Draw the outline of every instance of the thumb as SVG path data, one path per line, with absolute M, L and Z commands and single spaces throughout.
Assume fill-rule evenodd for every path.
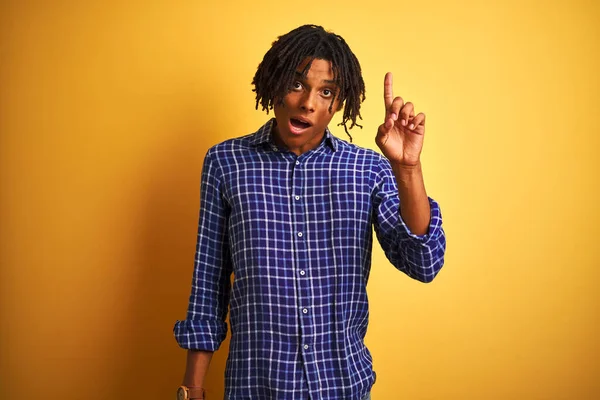
M 384 146 L 387 141 L 390 129 L 385 126 L 388 124 L 389 120 L 379 126 L 375 140 L 376 144 L 380 147 Z

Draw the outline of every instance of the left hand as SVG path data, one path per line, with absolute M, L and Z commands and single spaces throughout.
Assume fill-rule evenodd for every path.
M 404 103 L 403 99 L 399 97 L 394 98 L 393 93 L 393 80 L 392 73 L 388 72 L 385 76 L 384 85 L 384 99 L 386 111 L 384 123 L 379 126 L 376 138 L 376 143 L 386 158 L 393 164 L 401 166 L 412 167 L 417 166 L 420 162 L 420 156 L 423 145 L 425 129 L 425 114 L 421 113 L 414 115 L 414 105 L 410 102 Z

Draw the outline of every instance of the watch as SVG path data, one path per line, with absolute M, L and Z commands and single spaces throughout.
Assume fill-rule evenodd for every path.
M 188 387 L 183 385 L 178 388 L 177 393 L 177 400 L 205 400 L 205 393 L 203 388 L 199 387 Z

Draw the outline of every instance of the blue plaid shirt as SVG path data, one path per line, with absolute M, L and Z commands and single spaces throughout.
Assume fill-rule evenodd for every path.
M 226 399 L 345 400 L 360 399 L 369 393 L 375 378 L 371 355 L 364 342 L 369 317 L 366 287 L 370 271 L 373 227 L 386 256 L 397 269 L 422 282 L 430 282 L 442 267 L 446 243 L 439 205 L 430 197 L 431 221 L 427 235 L 413 235 L 400 217 L 398 189 L 389 162 L 377 152 L 352 145 L 335 137 L 328 131 L 318 147 L 299 156 L 276 147 L 271 138 L 272 119 L 253 134 L 226 141 L 211 148 L 205 158 L 202 175 L 200 215 L 194 272 L 187 319 L 176 322 L 174 329 L 176 339 L 181 348 L 215 351 L 227 335 L 226 315 L 229 305 L 232 336 L 225 374 Z M 230 286 L 231 272 L 235 279 Z

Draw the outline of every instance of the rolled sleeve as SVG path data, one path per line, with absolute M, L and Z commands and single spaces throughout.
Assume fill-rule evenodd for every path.
M 205 157 L 202 174 L 200 210 L 196 251 L 192 286 L 186 320 L 176 321 L 173 331 L 179 346 L 185 349 L 216 351 L 225 338 L 227 331 L 227 326 L 225 322 L 229 301 L 231 266 L 231 260 L 227 236 L 228 206 L 224 199 L 221 181 L 222 176 L 210 150 Z
M 383 162 L 376 188 L 374 213 L 375 231 L 381 246 L 389 261 L 398 269 L 414 279 L 427 283 L 432 281 L 443 266 L 446 243 L 445 233 L 442 226 L 442 216 L 439 204 L 429 196 L 428 200 L 430 205 L 430 221 L 427 233 L 423 235 L 417 235 L 412 233 L 402 218 L 400 211 L 400 201 L 394 176 L 389 165 Z

